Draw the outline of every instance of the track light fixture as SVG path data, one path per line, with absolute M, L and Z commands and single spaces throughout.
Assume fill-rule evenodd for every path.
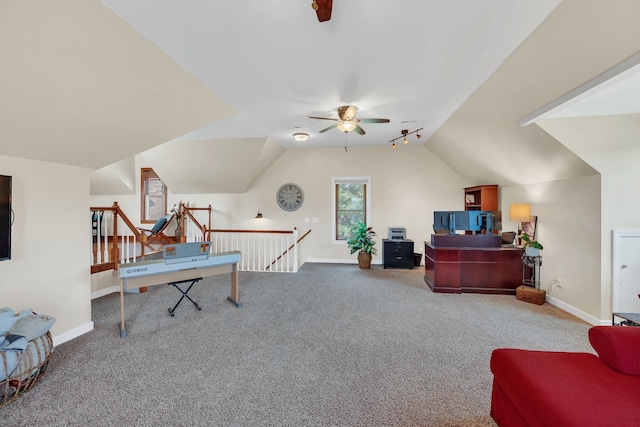
M 392 148 L 397 148 L 395 142 L 395 141 L 399 139 L 403 139 L 403 144 L 408 144 L 408 141 L 407 136 L 411 134 L 416 133 L 416 134 L 417 139 L 421 138 L 421 136 L 418 132 L 422 130 L 424 128 L 420 128 L 413 131 L 403 130 L 401 132 L 402 135 L 393 139 L 388 142 L 392 142 Z

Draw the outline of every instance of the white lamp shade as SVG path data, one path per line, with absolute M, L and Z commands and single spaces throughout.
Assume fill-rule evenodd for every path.
M 511 204 L 509 210 L 509 220 L 516 222 L 526 222 L 531 220 L 530 204 L 524 203 L 518 204 Z
M 341 131 L 347 133 L 354 130 L 356 128 L 357 124 L 352 121 L 347 120 L 343 121 L 339 121 L 337 124 L 337 128 Z

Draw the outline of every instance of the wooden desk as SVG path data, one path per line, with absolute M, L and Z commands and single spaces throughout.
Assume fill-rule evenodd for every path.
M 450 293 L 471 293 L 510 294 L 515 295 L 516 289 L 522 282 L 522 266 L 521 257 L 524 251 L 522 248 L 511 248 L 453 247 L 435 247 L 429 242 L 425 242 L 425 271 L 424 280 L 433 292 Z

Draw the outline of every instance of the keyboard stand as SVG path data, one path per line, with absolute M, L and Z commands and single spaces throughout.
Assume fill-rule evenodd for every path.
M 202 277 L 199 278 L 191 279 L 175 282 L 168 283 L 168 285 L 174 286 L 177 289 L 182 293 L 182 297 L 178 301 L 173 308 L 168 309 L 170 315 L 173 317 L 175 309 L 176 309 L 185 297 L 194 304 L 197 309 L 201 311 L 201 307 L 187 295 L 190 290 L 194 284 L 202 279 Z M 186 282 L 191 282 L 187 289 L 183 291 L 178 285 L 184 283 L 188 283 Z

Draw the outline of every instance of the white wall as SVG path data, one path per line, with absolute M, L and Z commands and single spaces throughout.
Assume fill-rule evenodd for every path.
M 236 205 L 229 208 L 213 203 L 216 211 L 223 210 L 229 226 L 281 228 L 297 227 L 303 232 L 311 227 L 312 233 L 301 246 L 302 256 L 317 260 L 349 260 L 355 263 L 355 256 L 351 255 L 344 244 L 332 243 L 332 199 L 334 192 L 330 182 L 333 177 L 366 176 L 371 178 L 371 207 L 370 224 L 378 235 L 377 240 L 378 255 L 373 258 L 379 262 L 381 255 L 381 240 L 387 236 L 387 228 L 401 226 L 407 228 L 407 238 L 415 241 L 415 252 L 423 252 L 423 241 L 430 239 L 434 210 L 463 209 L 464 194 L 462 189 L 468 184 L 422 145 L 401 146 L 394 150 L 389 147 L 349 148 L 348 153 L 343 149 L 291 150 L 286 152 L 256 183 Z M 286 182 L 295 182 L 301 186 L 305 194 L 305 203 L 299 210 L 290 213 L 282 211 L 276 204 L 275 195 L 279 187 Z M 262 221 L 252 219 L 259 208 L 265 217 Z M 306 223 L 304 218 L 319 218 L 319 223 Z M 216 227 L 226 227 L 217 222 Z M 241 221 L 232 221 L 235 217 Z
M 395 151 L 389 148 L 350 148 L 348 152 L 341 149 L 288 150 L 245 194 L 170 194 L 169 206 L 180 200 L 202 207 L 211 204 L 215 213 L 214 228 L 233 229 L 291 229 L 296 226 L 302 234 L 311 228 L 313 232 L 300 244 L 301 261 L 357 262 L 345 245 L 331 242 L 331 177 L 371 176 L 371 224 L 378 233 L 377 244 L 379 251 L 373 262 L 381 261 L 381 239 L 386 237 L 388 226 L 403 226 L 407 228 L 407 237 L 415 241 L 415 252 L 423 252 L 423 242 L 429 239 L 432 232 L 433 210 L 463 210 L 463 187 L 470 185 L 422 146 L 399 146 Z M 552 302 L 595 325 L 609 316 L 601 313 L 600 262 L 600 175 L 579 178 L 520 186 L 500 187 L 500 207 L 503 212 L 503 230 L 512 230 L 517 225 L 508 220 L 509 204 L 525 202 L 531 203 L 533 214 L 538 216 L 538 238 L 545 247 L 543 253 L 542 288 L 549 292 L 554 279 L 561 279 L 550 295 Z M 275 199 L 276 190 L 285 182 L 294 182 L 300 185 L 305 193 L 305 202 L 297 212 L 286 212 L 278 208 Z M 117 200 L 134 221 L 138 220 L 139 196 L 92 196 L 92 205 L 101 200 L 109 204 Z M 94 275 L 92 289 L 98 291 L 114 284 L 110 278 Z M 265 215 L 261 221 L 254 218 L 258 209 Z M 319 223 L 305 222 L 305 218 L 319 218 Z M 137 167 L 154 166 L 140 163 Z
M 52 329 L 55 345 L 92 329 L 90 297 L 90 218 L 88 210 L 90 169 L 4 156 L 0 156 L 0 174 L 12 176 L 12 207 L 15 213 L 15 219 L 12 229 L 12 259 L 0 262 L 0 307 L 8 306 L 16 310 L 30 308 L 39 313 L 52 315 L 57 319 Z
M 548 132 L 579 155 L 602 174 L 602 213 L 599 230 L 601 239 L 599 262 L 602 266 L 600 278 L 601 283 L 600 312 L 601 319 L 610 319 L 612 308 L 612 272 L 611 268 L 612 246 L 612 229 L 635 229 L 640 228 L 638 185 L 640 174 L 638 163 L 640 156 L 640 147 L 637 142 L 640 135 L 640 114 L 553 119 L 544 120 L 538 124 Z
M 586 177 L 520 186 L 501 188 L 501 209 L 503 213 L 503 229 L 516 229 L 516 223 L 509 221 L 508 215 L 510 203 L 531 203 L 531 214 L 537 216 L 536 238 L 545 247 L 541 253 L 543 262 L 541 269 L 541 288 L 547 291 L 553 303 L 592 324 L 600 324 L 611 316 L 601 312 L 601 237 L 599 228 L 601 221 L 600 201 L 601 197 L 600 189 L 601 181 L 599 174 Z M 559 286 L 551 286 L 557 281 Z
M 407 238 L 414 240 L 416 252 L 424 252 L 423 242 L 430 239 L 434 210 L 463 210 L 464 188 L 468 184 L 422 145 L 401 146 L 394 150 L 389 147 L 350 148 L 346 153 L 343 148 L 290 150 L 283 154 L 256 182 L 247 192 L 238 194 L 170 194 L 168 207 L 181 200 L 193 206 L 204 207 L 211 204 L 214 210 L 214 228 L 229 229 L 299 229 L 301 234 L 312 228 L 311 234 L 300 244 L 300 261 L 357 262 L 355 255 L 350 255 L 346 245 L 332 243 L 331 211 L 333 191 L 331 184 L 332 177 L 371 176 L 371 224 L 378 235 L 377 240 L 378 255 L 374 257 L 374 263 L 381 260 L 381 240 L 387 236 L 387 227 L 404 226 L 407 230 Z M 305 195 L 304 205 L 296 212 L 285 212 L 277 206 L 275 196 L 279 187 L 288 181 L 301 185 Z M 133 222 L 139 222 L 139 196 L 116 196 L 91 196 L 91 205 L 110 205 L 116 200 Z M 92 289 L 98 291 L 113 283 L 110 279 L 96 276 L 93 280 Z M 259 209 L 265 217 L 259 221 L 254 218 Z M 139 162 L 136 167 L 154 166 Z M 313 223 L 313 218 L 318 218 L 319 223 Z

